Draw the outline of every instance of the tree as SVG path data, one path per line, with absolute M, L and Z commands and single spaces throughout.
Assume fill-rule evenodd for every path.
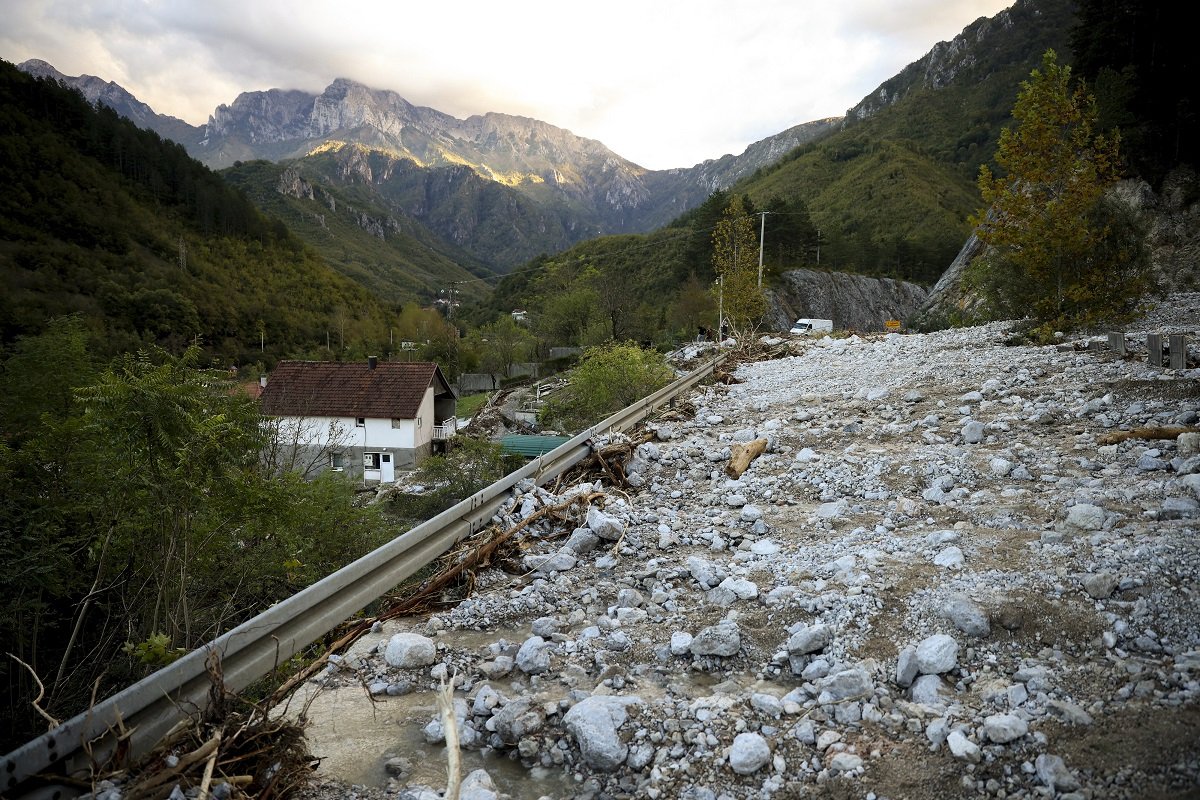
M 548 426 L 563 430 L 577 430 L 592 424 L 648 395 L 670 382 L 674 377 L 674 372 L 660 352 L 643 349 L 631 342 L 588 348 L 584 353 L 579 364 L 571 373 L 568 386 L 552 397 L 543 410 L 543 419 Z
M 967 279 L 982 295 L 995 316 L 1030 316 L 1045 329 L 1087 325 L 1130 312 L 1149 287 L 1147 262 L 1141 240 L 1128 218 L 1104 200 L 1105 191 L 1117 181 L 1118 137 L 1095 132 L 1096 104 L 1082 85 L 1072 90 L 1070 68 L 1059 65 L 1052 49 L 1023 85 L 1012 113 L 1018 126 L 1002 131 L 996 158 L 1005 175 L 994 175 L 986 165 L 981 167 L 978 183 L 986 207 L 971 220 L 988 251 L 973 264 Z
M 476 330 L 474 337 L 477 348 L 481 354 L 481 363 L 486 371 L 509 378 L 512 366 L 526 356 L 533 344 L 534 338 L 528 330 L 506 315 Z
M 719 289 L 725 317 L 729 324 L 738 335 L 750 330 L 766 310 L 766 299 L 758 283 L 758 241 L 753 218 L 748 214 L 743 200 L 735 196 L 726 208 L 713 233 L 713 266 L 721 285 Z

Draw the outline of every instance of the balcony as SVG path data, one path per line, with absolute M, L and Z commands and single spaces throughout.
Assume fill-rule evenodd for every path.
M 446 441 L 453 437 L 457 428 L 457 417 L 449 417 L 440 424 L 436 424 L 433 429 L 433 440 L 438 441 Z

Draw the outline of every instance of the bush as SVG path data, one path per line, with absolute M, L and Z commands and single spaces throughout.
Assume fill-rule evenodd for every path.
M 546 404 L 541 414 L 545 427 L 561 430 L 580 430 L 652 393 L 674 379 L 675 374 L 661 353 L 643 349 L 631 342 L 586 349 L 578 367 L 572 372 L 567 386 Z

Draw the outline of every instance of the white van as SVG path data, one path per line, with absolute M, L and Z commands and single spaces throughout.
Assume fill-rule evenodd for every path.
M 813 333 L 828 332 L 832 332 L 833 329 L 832 320 L 824 319 L 818 319 L 802 318 L 795 321 L 789 332 L 792 335 L 801 335 Z

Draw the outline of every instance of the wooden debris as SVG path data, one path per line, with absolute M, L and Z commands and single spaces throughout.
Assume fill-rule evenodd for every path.
M 1153 426 L 1132 429 L 1127 431 L 1118 431 L 1100 436 L 1097 441 L 1101 445 L 1109 445 L 1133 439 L 1154 440 L 1170 440 L 1178 438 L 1181 434 L 1193 432 L 1200 432 L 1200 427 L 1175 426 L 1173 427 Z
M 725 470 L 726 474 L 734 478 L 739 478 L 749 467 L 752 462 L 767 449 L 768 439 L 756 439 L 746 444 L 736 443 L 731 446 L 731 458 Z

